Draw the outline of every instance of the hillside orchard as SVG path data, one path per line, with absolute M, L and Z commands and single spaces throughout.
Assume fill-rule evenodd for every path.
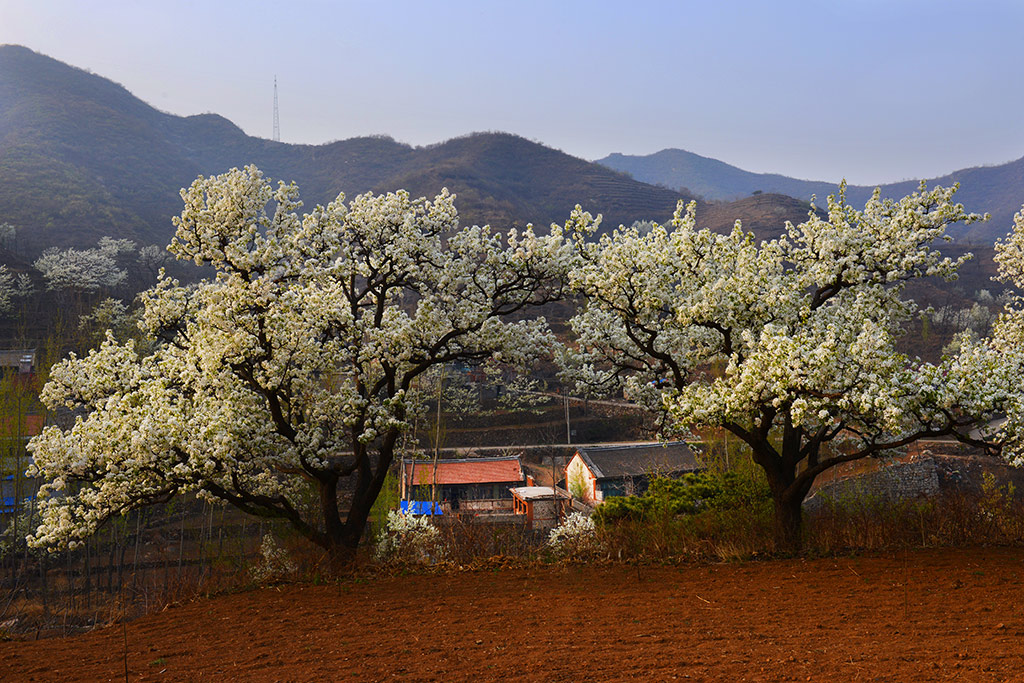
M 896 340 L 920 309 L 901 294 L 907 281 L 930 277 L 953 279 L 963 259 L 944 258 L 933 246 L 952 223 L 980 220 L 952 201 L 956 189 L 921 189 L 897 202 L 873 196 L 862 211 L 848 205 L 842 191 L 779 238 L 758 243 L 739 227 L 726 235 L 696 228 L 695 206 L 681 203 L 670 225 L 648 224 L 588 240 L 598 223 L 577 207 L 566 225 L 540 237 L 530 228 L 500 236 L 486 227 L 459 228 L 452 195 L 413 200 L 404 192 L 339 199 L 300 217 L 297 187 L 281 184 L 275 190 L 255 167 L 198 180 L 181 193 L 185 203 L 170 250 L 178 259 L 213 268 L 217 274 L 188 287 L 165 275 L 142 296 L 145 343 L 106 341 L 85 357 L 73 357 L 55 366 L 42 397 L 49 407 L 73 410 L 73 424 L 48 426 L 32 443 L 35 473 L 44 478 L 41 525 L 29 541 L 38 546 L 73 546 L 112 516 L 189 491 L 237 506 L 250 514 L 282 519 L 337 558 L 351 557 L 417 403 L 416 383 L 442 364 L 492 359 L 523 366 L 558 349 L 566 377 L 588 392 L 625 389 L 627 396 L 660 414 L 665 437 L 700 427 L 723 427 L 746 443 L 766 475 L 775 505 L 777 547 L 799 547 L 802 502 L 816 476 L 842 462 L 887 453 L 921 438 L 948 435 L 1017 458 L 1024 427 L 1021 351 L 1024 331 L 1020 306 L 1000 317 L 990 338 L 961 337 L 940 363 L 930 364 L 897 351 Z M 527 309 L 565 297 L 572 290 L 584 304 L 571 323 L 577 339 L 569 348 L 558 346 L 544 319 L 523 315 Z M 1024 287 L 1024 218 L 1019 217 L 1013 235 L 998 248 L 1002 276 Z M 1003 412 L 1011 419 L 987 440 L 975 430 Z

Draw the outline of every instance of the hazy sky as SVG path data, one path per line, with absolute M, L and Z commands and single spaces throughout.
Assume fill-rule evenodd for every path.
M 0 0 L 0 43 L 20 44 L 117 81 L 151 105 L 176 114 L 219 112 L 252 135 L 271 137 L 273 78 L 278 77 L 282 141 L 317 143 L 369 134 L 385 134 L 420 146 L 478 130 L 510 131 L 591 160 L 613 152 L 644 155 L 670 146 L 682 148 L 752 170 L 834 181 L 842 177 L 864 184 L 940 175 L 965 166 L 1001 163 L 1024 155 L 1024 39 L 1024 0 L 722 0 L 702 2 L 514 0 L 392 1 L 238 0 L 171 1 L 127 0 Z

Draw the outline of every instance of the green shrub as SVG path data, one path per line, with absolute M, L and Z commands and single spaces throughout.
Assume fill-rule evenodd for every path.
M 647 492 L 641 496 L 607 498 L 594 513 L 595 520 L 600 524 L 607 524 L 626 519 L 637 521 L 696 514 L 712 510 L 726 510 L 755 507 L 769 500 L 769 491 L 762 477 L 742 475 L 733 471 L 723 472 L 709 470 L 695 473 L 689 473 L 677 479 L 659 477 L 652 480 Z

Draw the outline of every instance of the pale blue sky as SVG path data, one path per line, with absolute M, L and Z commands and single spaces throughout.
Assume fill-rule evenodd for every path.
M 513 132 L 590 160 L 610 153 L 647 154 L 669 146 L 683 148 L 749 169 L 831 181 L 844 177 L 863 184 L 939 175 L 966 166 L 1001 163 L 1024 155 L 1024 40 L 1024 1 L 1012 0 L 786 0 L 694 2 L 512 1 L 292 1 L 0 0 L 0 43 L 17 43 L 115 80 L 152 105 L 178 115 L 216 111 L 253 135 L 271 136 L 273 77 L 278 76 L 282 140 L 312 144 L 380 132 L 419 146 L 482 129 Z

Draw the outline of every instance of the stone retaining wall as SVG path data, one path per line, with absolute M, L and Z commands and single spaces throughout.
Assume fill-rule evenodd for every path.
M 850 501 L 857 499 L 865 500 L 898 501 L 933 497 L 940 492 L 939 468 L 932 457 L 923 456 L 906 463 L 896 463 L 862 475 L 825 484 L 804 501 L 804 510 L 810 513 L 816 512 L 831 502 Z

